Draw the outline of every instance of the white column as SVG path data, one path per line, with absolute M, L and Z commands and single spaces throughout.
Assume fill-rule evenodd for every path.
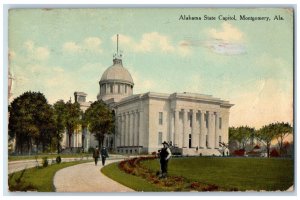
M 118 118 L 117 125 L 117 133 L 115 139 L 116 137 L 115 142 L 115 147 L 120 146 L 121 146 L 121 120 L 122 120 L 120 115 L 118 115 L 117 120 Z
M 174 144 L 174 112 L 171 110 L 169 117 L 169 136 L 168 140 L 173 142 L 171 143 Z
M 125 141 L 126 127 L 126 116 L 123 112 L 122 117 L 122 123 L 121 138 L 121 146 L 125 146 Z
M 128 130 L 127 139 L 127 146 L 130 146 L 131 142 L 130 143 L 131 138 L 132 130 L 131 131 L 132 125 L 131 126 L 132 117 L 130 112 L 128 112 L 128 127 L 127 132 Z
M 215 126 L 214 121 L 214 116 L 213 112 L 209 111 L 208 114 L 208 134 L 207 132 L 208 138 L 208 148 L 212 149 L 212 147 L 213 149 L 215 144 L 214 143 L 215 138 L 214 129 Z
M 189 136 L 187 131 L 188 121 L 188 110 L 184 109 L 183 112 L 183 143 L 182 143 L 184 148 L 188 148 L 189 146 Z
M 135 111 L 135 121 L 134 125 L 135 123 L 134 130 L 134 146 L 138 146 L 138 129 L 139 131 L 138 127 L 139 129 L 138 125 L 138 121 L 139 115 L 138 111 Z
M 130 115 L 131 115 L 130 120 L 131 120 L 130 123 L 130 143 L 129 141 L 130 146 L 133 146 L 134 140 L 134 121 L 135 123 L 134 115 L 134 111 L 132 111 Z
M 218 149 L 219 147 L 219 113 L 217 112 L 215 116 L 215 148 Z
M 206 128 L 205 115 L 205 111 L 201 110 L 200 113 L 200 139 L 199 137 L 200 143 L 200 148 L 206 148 Z
M 125 118 L 125 129 L 124 142 L 124 146 L 128 146 L 128 138 L 129 130 L 128 132 L 129 126 L 128 124 L 129 120 L 129 115 L 130 114 L 126 113 Z
M 191 136 L 192 144 L 192 148 L 197 148 L 195 147 L 199 146 L 199 133 L 197 131 L 198 125 L 196 121 L 196 112 L 198 111 L 194 110 L 192 112 L 192 136 L 191 134 L 192 138 Z
M 179 110 L 175 110 L 174 112 L 175 116 L 174 115 L 175 119 L 174 132 L 174 145 L 178 147 L 179 147 Z
M 211 114 L 211 130 L 212 128 L 211 134 L 212 138 L 211 136 L 212 144 L 211 142 L 212 146 L 211 148 L 213 148 L 211 149 L 215 148 L 215 122 L 216 124 L 215 119 L 215 114 L 213 111 Z
M 143 111 L 140 110 L 139 113 L 139 123 L 138 121 L 139 126 L 138 141 L 138 145 L 140 146 L 144 145 L 143 144 L 142 138 L 143 139 L 142 135 L 145 135 L 143 128 Z

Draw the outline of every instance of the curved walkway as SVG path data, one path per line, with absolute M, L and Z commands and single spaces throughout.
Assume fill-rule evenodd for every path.
M 98 166 L 95 166 L 94 162 L 92 162 L 76 165 L 59 170 L 55 175 L 53 182 L 56 192 L 133 192 L 135 191 L 114 181 L 101 173 L 102 164 L 100 159 L 100 162 L 98 162 Z M 107 160 L 107 164 L 114 162 L 121 161 L 119 160 Z

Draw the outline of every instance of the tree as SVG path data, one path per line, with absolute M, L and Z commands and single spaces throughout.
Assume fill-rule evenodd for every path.
M 279 150 L 279 154 L 282 155 L 284 151 L 284 140 L 287 136 L 293 132 L 293 129 L 289 123 L 280 122 L 282 123 L 276 122 L 278 123 L 273 124 L 276 135 L 277 143 L 278 141 Z
M 59 100 L 53 105 L 54 111 L 54 120 L 56 136 L 56 144 L 57 152 L 59 155 L 61 147 L 60 143 L 62 139 L 63 135 L 64 131 L 65 133 L 66 119 L 66 105 L 63 100 Z
M 241 126 L 236 128 L 234 127 L 230 127 L 229 130 L 229 143 L 232 144 L 235 142 L 233 141 L 237 141 L 239 145 L 239 149 L 245 149 L 246 145 L 249 143 L 250 139 L 251 139 L 254 137 L 255 129 L 247 126 Z
M 103 142 L 104 140 L 105 134 L 112 134 L 114 130 L 114 124 L 113 113 L 111 109 L 102 101 L 94 101 L 96 102 L 92 103 L 90 107 L 86 110 L 85 115 L 86 118 L 88 123 L 88 128 L 90 132 L 94 135 L 100 147 L 103 146 Z
M 34 142 L 37 146 L 41 143 L 46 144 L 45 138 L 49 138 L 49 134 L 51 134 L 52 126 L 51 122 L 53 114 L 51 108 L 43 94 L 39 92 L 33 92 L 29 91 L 24 93 L 18 97 L 14 99 L 9 108 L 9 125 L 8 125 L 10 137 L 15 137 L 16 141 L 16 151 L 23 153 L 25 149 L 29 152 L 31 152 Z
M 67 132 L 67 133 L 69 137 L 69 147 L 71 147 L 71 138 L 74 133 L 75 129 L 77 128 L 80 123 L 81 112 L 79 103 L 75 102 L 76 103 L 71 103 L 69 100 L 65 105 L 66 112 L 65 113 L 65 125 Z
M 276 133 L 274 128 L 274 124 L 269 124 L 264 126 L 256 132 L 256 137 L 257 139 L 265 144 L 267 149 L 267 157 L 270 157 L 270 149 L 271 141 L 276 137 Z

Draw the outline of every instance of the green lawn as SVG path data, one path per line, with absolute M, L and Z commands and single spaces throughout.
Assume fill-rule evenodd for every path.
M 169 163 L 169 176 L 182 176 L 192 181 L 198 181 L 204 183 L 217 185 L 224 188 L 236 188 L 241 191 L 248 190 L 265 190 L 269 191 L 280 190 L 287 190 L 290 186 L 294 184 L 294 163 L 292 159 L 255 158 L 232 158 L 210 157 L 192 157 L 188 158 L 172 158 Z M 150 160 L 142 163 L 152 170 L 159 170 L 159 160 Z
M 259 191 L 260 190 L 272 191 L 279 190 L 287 190 L 290 186 L 294 184 L 294 161 L 291 159 L 256 158 L 233 158 L 211 157 L 187 157 L 183 158 L 172 158 L 169 163 L 169 176 L 179 176 L 183 177 L 190 183 L 195 181 L 203 184 L 216 185 L 225 191 L 236 190 L 240 191 L 251 190 Z M 102 172 L 111 178 L 137 191 L 167 191 L 166 188 L 160 188 L 158 185 L 152 184 L 143 178 L 127 174 L 119 170 L 116 163 L 103 167 Z M 142 162 L 142 165 L 154 172 L 159 171 L 159 159 L 147 160 Z
M 8 182 L 10 191 L 25 191 L 29 190 L 41 192 L 54 192 L 53 181 L 54 176 L 57 171 L 63 168 L 82 163 L 86 162 L 88 161 L 78 161 L 76 162 L 70 162 L 50 165 L 50 166 L 43 168 L 44 167 L 36 168 L 32 168 L 17 172 L 10 174 L 9 173 L 9 178 Z

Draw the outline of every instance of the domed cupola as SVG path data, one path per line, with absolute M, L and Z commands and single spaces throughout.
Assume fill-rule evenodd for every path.
M 134 83 L 132 78 L 131 75 L 127 69 L 123 67 L 122 60 L 122 56 L 118 51 L 118 34 L 117 36 L 117 52 L 114 56 L 113 61 L 113 65 L 107 68 L 102 75 L 101 79 L 99 82 L 100 88 L 100 92 L 97 97 L 98 101 L 99 100 L 101 99 L 105 101 L 113 98 L 115 103 L 119 101 L 123 98 L 129 96 L 133 94 L 133 89 Z

